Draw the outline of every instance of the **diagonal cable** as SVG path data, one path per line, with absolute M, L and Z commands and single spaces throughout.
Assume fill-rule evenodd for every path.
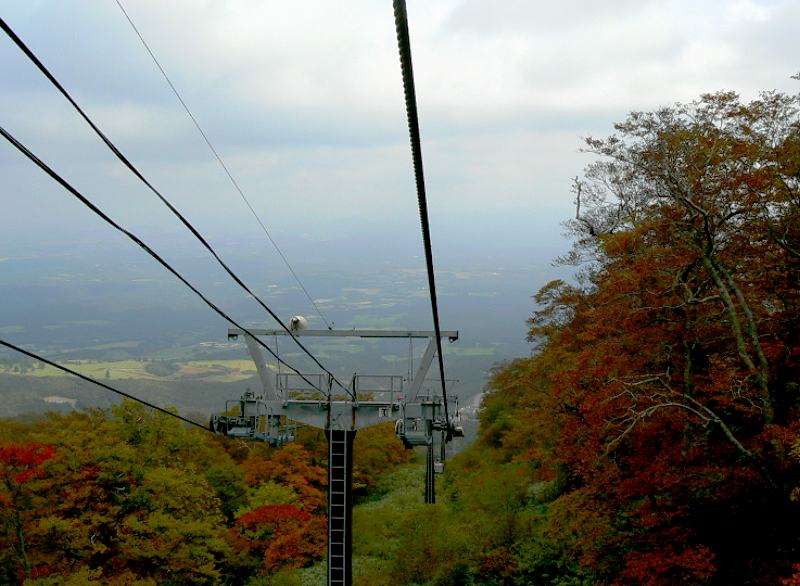
M 307 298 L 330 331 L 333 327 L 317 303 L 310 294 L 296 272 L 262 220 L 251 204 L 244 192 L 204 130 L 173 83 L 153 51 L 124 7 L 120 0 L 115 1 L 151 59 L 156 66 L 192 122 L 233 186 L 256 220 L 264 233 Z
M 137 402 L 155 410 L 194 426 L 198 427 L 210 433 L 214 433 L 209 428 L 197 422 L 179 415 L 142 399 L 138 398 L 95 379 L 82 374 L 69 368 L 56 363 L 4 340 L 0 338 L 0 345 L 1 345 L 62 371 L 77 377 L 85 381 L 92 383 L 112 392 Z
M 4 20 L 0 17 L 0 27 L 18 47 L 36 66 L 42 73 L 59 91 L 69 102 L 95 133 L 125 166 L 156 195 L 159 199 L 182 223 L 208 251 L 231 278 L 251 296 L 287 333 L 304 353 L 312 359 L 317 366 L 330 376 L 335 383 L 352 396 L 352 391 L 345 386 L 335 375 L 322 364 L 294 334 L 286 325 L 233 271 L 222 259 L 206 239 L 170 201 L 153 186 L 133 164 L 98 127 L 61 84 Z
M 415 178 L 426 263 L 429 289 L 435 333 L 448 439 L 451 435 L 451 430 L 447 399 L 445 372 L 444 367 L 438 306 L 428 212 L 418 115 L 406 5 L 405 0 L 394 0 L 394 15 L 402 74 L 405 100 L 413 162 L 413 169 Z

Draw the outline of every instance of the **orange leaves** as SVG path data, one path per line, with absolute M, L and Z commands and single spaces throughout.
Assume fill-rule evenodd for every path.
M 111 411 L 78 412 L 34 420 L 13 434 L 18 443 L 0 445 L 0 583 L 13 582 L 18 569 L 29 577 L 49 575 L 56 581 L 74 583 L 217 583 L 232 575 L 241 583 L 257 576 L 314 563 L 324 557 L 326 496 L 325 441 L 322 433 L 300 431 L 297 442 L 278 449 L 252 443 L 237 451 L 240 442 L 225 441 L 236 459 L 200 432 L 166 424 L 159 418 L 125 404 Z M 366 484 L 409 456 L 393 439 L 393 430 L 382 428 L 364 434 L 360 441 L 359 478 Z M 58 446 L 28 442 L 27 438 L 42 438 Z
M 327 482 L 327 475 L 324 468 L 311 462 L 311 456 L 303 446 L 298 444 L 289 444 L 279 449 L 272 451 L 268 457 L 254 455 L 245 460 L 242 465 L 247 483 L 253 486 L 270 481 L 274 481 L 291 487 L 299 497 L 300 502 L 304 510 L 311 512 L 316 511 L 323 511 L 325 507 L 325 495 L 324 488 Z
M 479 571 L 482 576 L 509 581 L 513 578 L 514 572 L 516 569 L 516 560 L 510 551 L 505 548 L 497 548 L 486 553 L 479 562 Z
M 395 433 L 393 422 L 372 427 L 359 431 L 355 438 L 353 472 L 354 495 L 359 495 L 364 493 L 375 486 L 380 475 L 400 464 L 410 461 L 413 456 L 413 452 L 405 449 Z
M 272 527 L 282 522 L 291 521 L 297 521 L 301 523 L 309 521 L 312 518 L 310 514 L 292 505 L 284 504 L 278 505 L 266 505 L 244 514 L 238 519 L 237 524 L 243 527 L 251 529 L 267 526 Z
M 559 280 L 546 284 L 535 298 L 539 306 L 529 322 L 531 338 L 544 342 L 535 357 L 513 362 L 494 374 L 484 403 L 481 441 L 486 452 L 500 460 L 529 463 L 536 480 L 556 479 L 564 491 L 548 509 L 552 542 L 570 543 L 571 557 L 608 582 L 650 584 L 695 583 L 752 579 L 778 584 L 796 551 L 796 527 L 800 514 L 800 402 L 798 393 L 800 376 L 800 186 L 798 150 L 800 95 L 766 94 L 747 105 L 731 92 L 704 95 L 697 102 L 629 116 L 610 138 L 587 140 L 588 150 L 602 157 L 582 177 L 579 217 L 569 224 L 576 242 L 566 260 L 583 266 L 577 286 Z M 587 549 L 595 555 L 579 553 L 603 524 L 610 528 L 603 548 Z M 606 511 L 601 523 L 591 516 L 594 511 Z M 759 563 L 767 567 L 766 576 L 753 570 Z M 558 503 L 572 503 L 568 513 Z
M 44 473 L 43 464 L 55 456 L 55 450 L 53 446 L 35 443 L 23 444 L 10 443 L 0 447 L 0 475 L 17 484 L 24 484 L 35 478 L 41 477 Z
M 658 550 L 644 553 L 632 552 L 626 556 L 624 569 L 617 584 L 628 584 L 632 583 L 644 586 L 668 586 L 674 584 L 699 584 L 708 583 L 714 575 L 715 571 L 714 557 L 713 553 L 708 547 L 702 546 L 688 547 L 684 549 L 676 549 L 674 545 L 665 543 Z
M 790 577 L 782 579 L 780 582 L 781 586 L 800 586 L 800 563 L 795 563 L 792 567 L 793 573 Z
M 252 551 L 259 552 L 263 557 L 262 573 L 271 573 L 283 568 L 294 568 L 303 567 L 324 555 L 325 541 L 325 523 L 323 518 L 312 515 L 292 505 L 265 505 L 243 515 L 237 520 L 236 525 L 232 530 L 238 542 Z

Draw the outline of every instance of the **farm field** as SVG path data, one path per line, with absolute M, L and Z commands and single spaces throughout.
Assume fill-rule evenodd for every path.
M 158 381 L 171 381 L 183 379 L 198 379 L 221 382 L 234 382 L 251 378 L 255 373 L 255 366 L 251 361 L 242 359 L 216 360 L 195 360 L 183 362 L 143 360 L 103 361 L 81 360 L 63 361 L 64 365 L 86 376 L 103 380 L 140 379 Z M 0 364 L 0 374 L 21 375 L 37 377 L 63 377 L 63 372 L 44 364 L 26 365 L 15 363 L 10 364 Z

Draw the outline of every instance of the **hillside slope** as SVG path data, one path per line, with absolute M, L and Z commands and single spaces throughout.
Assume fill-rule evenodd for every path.
M 426 524 L 404 519 L 406 534 L 415 536 L 395 562 L 398 582 L 450 584 L 800 584 L 800 504 L 800 156 L 800 97 L 769 93 L 748 104 L 724 92 L 653 113 L 633 113 L 610 138 L 587 140 L 587 148 L 599 158 L 575 184 L 579 212 L 569 224 L 576 245 L 565 261 L 579 266 L 577 282 L 553 281 L 535 297 L 540 307 L 529 320 L 531 339 L 540 344 L 537 354 L 497 368 L 482 404 L 480 440 L 449 468 L 446 504 L 426 515 Z

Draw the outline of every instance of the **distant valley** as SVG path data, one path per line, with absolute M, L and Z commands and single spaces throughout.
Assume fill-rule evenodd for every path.
M 253 365 L 243 343 L 226 339 L 228 324 L 214 315 L 168 276 L 133 249 L 85 245 L 68 252 L 5 254 L 0 273 L 0 334 L 86 375 L 108 381 L 125 390 L 199 416 L 223 408 L 225 399 L 234 398 L 247 387 L 259 388 Z M 460 329 L 460 341 L 446 345 L 445 353 L 454 391 L 466 400 L 482 390 L 488 371 L 497 363 L 530 352 L 522 318 L 533 310 L 532 294 L 556 271 L 551 266 L 528 266 L 519 261 L 504 269 L 485 262 L 486 268 L 463 270 L 456 263 L 439 271 L 444 327 Z M 397 265 L 384 260 L 379 267 L 335 268 L 310 262 L 300 266 L 306 285 L 336 328 L 430 328 L 430 316 L 423 270 L 409 262 Z M 17 416 L 25 413 L 110 405 L 117 400 L 102 390 L 63 375 L 52 368 L 0 352 L 0 416 Z M 336 373 L 347 379 L 355 372 L 406 375 L 424 349 L 421 343 L 410 346 L 406 341 L 308 340 L 309 347 Z M 323 324 L 282 267 L 270 263 L 257 254 L 259 243 L 241 243 L 232 262 L 280 315 L 304 314 L 315 328 Z M 260 309 L 217 274 L 212 262 L 192 249 L 178 252 L 180 266 L 214 299 L 245 324 L 273 328 Z M 286 339 L 279 339 L 277 349 L 282 358 L 304 371 L 314 372 L 301 353 Z M 277 340 L 265 340 L 273 348 Z

